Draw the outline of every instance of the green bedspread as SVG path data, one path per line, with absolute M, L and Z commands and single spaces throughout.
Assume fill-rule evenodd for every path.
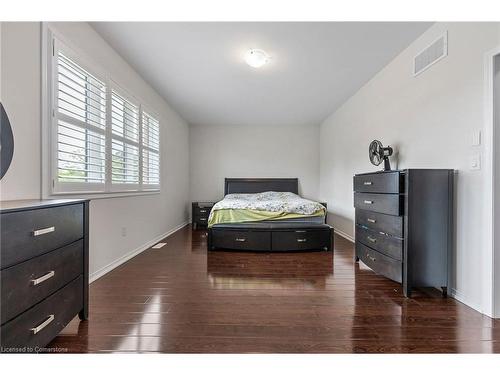
M 279 192 L 269 191 L 265 192 L 252 194 L 228 194 L 220 201 L 215 204 L 211 211 L 208 222 L 209 227 L 218 224 L 245 222 L 251 222 L 267 220 L 280 220 L 310 217 L 325 216 L 326 210 L 320 203 L 303 198 L 296 194 L 289 192 Z
M 267 220 L 279 220 L 309 217 L 325 216 L 325 210 L 319 210 L 312 214 L 308 215 L 283 212 L 276 212 L 259 210 L 249 209 L 221 209 L 213 212 L 210 216 L 208 224 L 209 228 L 215 224 L 245 222 L 251 222 Z

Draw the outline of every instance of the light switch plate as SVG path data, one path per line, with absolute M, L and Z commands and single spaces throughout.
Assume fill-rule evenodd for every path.
M 472 136 L 472 143 L 471 141 L 472 146 L 480 146 L 481 144 L 481 130 L 476 130 L 478 129 L 474 130 L 473 129 Z
M 475 153 L 471 156 L 470 169 L 473 170 L 480 170 L 481 168 L 481 157 L 479 153 Z

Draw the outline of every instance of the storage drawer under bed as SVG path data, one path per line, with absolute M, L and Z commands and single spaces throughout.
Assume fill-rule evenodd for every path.
M 303 250 L 310 250 L 319 249 L 326 250 L 330 247 L 331 235 L 330 230 L 304 230 L 296 229 L 298 230 L 282 231 L 278 231 L 272 232 L 272 249 L 276 251 Z
M 218 248 L 238 250 L 250 250 L 271 251 L 271 232 L 267 231 L 255 231 L 247 230 L 249 231 L 227 230 L 212 229 L 212 242 L 214 247 Z

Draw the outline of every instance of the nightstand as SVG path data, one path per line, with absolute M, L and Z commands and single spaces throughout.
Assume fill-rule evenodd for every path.
M 192 219 L 193 229 L 197 229 L 198 226 L 206 227 L 208 223 L 208 218 L 211 210 L 215 203 L 216 202 L 192 202 Z

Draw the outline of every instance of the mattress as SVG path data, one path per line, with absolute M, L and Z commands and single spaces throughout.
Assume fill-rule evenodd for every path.
M 223 200 L 216 203 L 211 211 L 208 222 L 209 227 L 218 224 L 240 223 L 251 222 L 268 222 L 273 221 L 287 222 L 324 223 L 326 210 L 320 203 L 305 199 L 293 193 L 283 192 L 264 192 L 256 194 L 228 194 Z

